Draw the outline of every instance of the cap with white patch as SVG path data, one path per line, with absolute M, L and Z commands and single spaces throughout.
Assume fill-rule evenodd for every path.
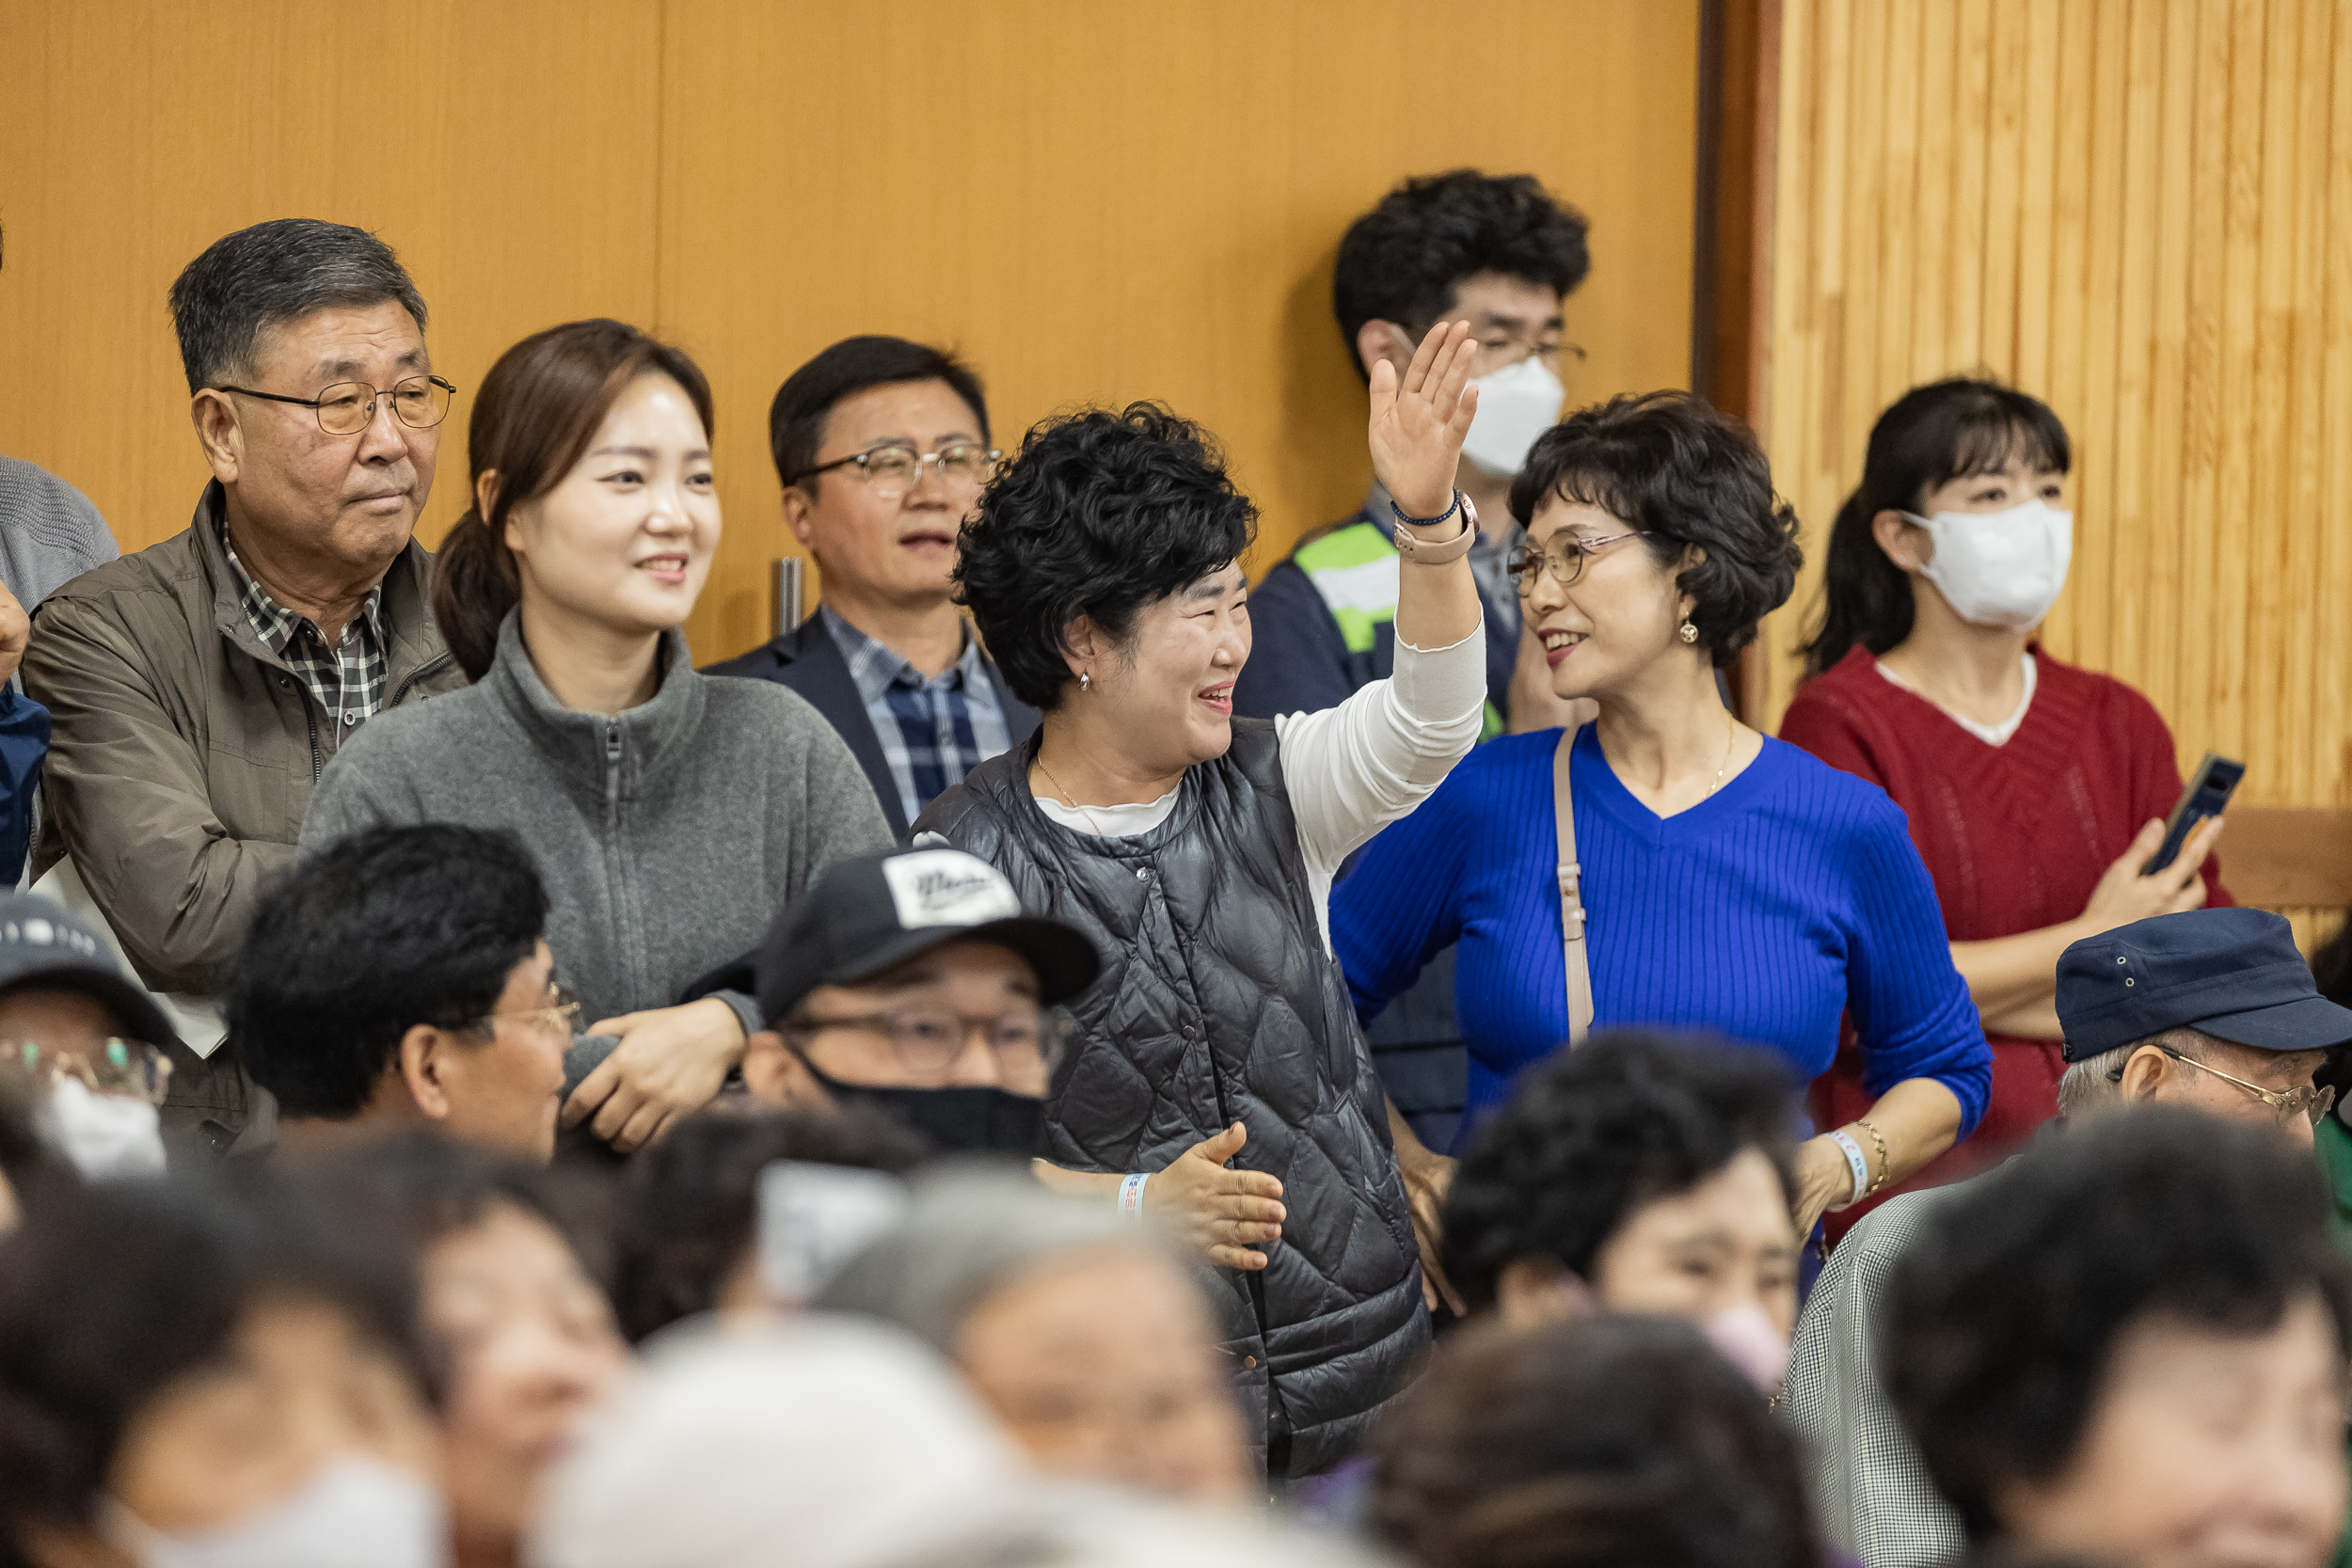
M 946 942 L 978 940 L 1002 945 L 1025 958 L 1037 974 L 1041 1004 L 1055 1006 L 1087 989 L 1100 972 L 1100 958 L 1090 940 L 1074 927 L 1042 914 L 1025 913 L 1018 893 L 999 870 L 967 852 L 934 844 L 837 862 L 779 915 L 756 955 L 755 989 L 764 1020 L 771 1024 L 787 1017 L 807 993 L 821 985 L 856 985 Z

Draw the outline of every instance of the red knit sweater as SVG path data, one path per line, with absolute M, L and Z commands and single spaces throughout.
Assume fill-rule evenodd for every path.
M 1988 940 L 2059 924 L 2082 913 L 2099 879 L 2148 819 L 2168 816 L 2182 790 L 2172 736 L 2152 704 L 2120 680 L 2064 665 L 2036 647 L 2037 688 L 2021 727 L 2003 747 L 1985 744 L 1927 701 L 1882 676 L 1871 655 L 1857 646 L 1834 668 L 1801 687 L 1783 721 L 1782 738 L 1883 788 L 1908 816 L 1910 833 L 1935 884 L 1947 933 L 1954 942 Z M 2064 1067 L 2058 1042 L 1990 1036 L 1995 1061 L 1990 1110 L 1972 1137 L 1886 1194 L 1956 1180 L 2001 1156 L 2056 1112 L 2056 1085 Z M 1818 1125 L 1834 1128 L 1867 1112 L 1850 1024 L 1837 1061 L 1813 1086 Z M 2202 868 L 2210 905 L 2230 904 L 2213 856 Z M 1833 1242 L 1873 1203 L 1827 1216 Z

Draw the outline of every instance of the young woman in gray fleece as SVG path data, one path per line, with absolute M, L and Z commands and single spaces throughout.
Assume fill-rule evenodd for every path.
M 548 933 L 559 980 L 579 997 L 586 1031 L 620 1041 L 570 1095 L 562 1116 L 628 1152 L 715 1096 L 759 1021 L 751 998 L 731 991 L 675 1006 L 689 983 L 755 946 L 775 912 L 833 860 L 889 846 L 890 832 L 852 755 L 813 706 L 777 684 L 704 676 L 692 669 L 681 630 L 706 578 L 722 527 L 711 470 L 708 384 L 690 357 L 618 322 L 596 320 L 548 329 L 507 350 L 488 374 L 469 423 L 473 504 L 437 556 L 433 610 L 471 688 L 373 718 L 324 769 L 301 833 L 306 849 L 375 824 L 436 821 L 513 830 L 534 854 L 552 904 Z

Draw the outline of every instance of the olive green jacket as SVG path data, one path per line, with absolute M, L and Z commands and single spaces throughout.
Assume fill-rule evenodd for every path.
M 215 483 L 206 487 L 190 528 L 167 541 L 74 578 L 40 606 L 22 671 L 26 692 L 50 710 L 54 726 L 43 787 L 44 828 L 33 860 L 36 878 L 68 854 L 143 981 L 154 990 L 215 995 L 268 879 L 294 863 L 299 832 L 318 776 L 343 738 L 326 712 L 247 624 L 220 538 L 225 495 Z M 468 684 L 428 613 L 431 556 L 412 540 L 385 574 L 379 610 L 386 640 L 385 708 L 415 702 Z

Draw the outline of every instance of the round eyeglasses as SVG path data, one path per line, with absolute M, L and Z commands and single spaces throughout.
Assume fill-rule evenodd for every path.
M 2152 1042 L 2156 1051 L 2178 1064 L 2195 1069 L 2227 1082 L 2261 1101 L 2284 1122 L 2302 1117 L 2316 1126 L 2333 1106 L 2336 1096 L 2333 1086 L 2303 1085 L 2285 1091 L 2265 1088 L 2206 1064 L 2165 1043 Z M 2108 1070 L 2109 1082 L 2120 1082 L 2128 1062 Z
M 1645 536 L 1647 531 L 1632 531 L 1615 535 L 1590 537 L 1558 534 L 1541 547 L 1529 542 L 1513 550 L 1505 567 L 1520 598 L 1531 597 L 1540 574 L 1548 573 L 1560 586 L 1569 586 L 1578 581 L 1588 559 L 1605 546 L 1629 538 Z
M 331 436 L 353 436 L 364 431 L 373 420 L 379 400 L 389 400 L 395 418 L 410 428 L 429 430 L 444 420 L 457 389 L 451 383 L 434 374 L 405 378 L 386 391 L 361 382 L 338 383 L 326 388 L 316 398 L 301 398 L 225 385 L 217 390 L 311 408 L 323 432 Z
M 94 1093 L 140 1099 L 159 1106 L 165 1099 L 173 1065 L 159 1049 L 140 1042 L 109 1037 L 89 1050 L 52 1047 L 38 1041 L 0 1041 L 0 1073 L 42 1087 L 67 1077 L 76 1078 Z
M 986 483 L 1002 452 L 973 443 L 957 443 L 931 453 L 920 453 L 906 445 L 885 445 L 805 469 L 786 482 L 792 484 L 846 467 L 853 467 L 880 499 L 900 498 L 917 484 L 926 467 L 934 467 L 942 482 L 954 489 L 976 491 Z

